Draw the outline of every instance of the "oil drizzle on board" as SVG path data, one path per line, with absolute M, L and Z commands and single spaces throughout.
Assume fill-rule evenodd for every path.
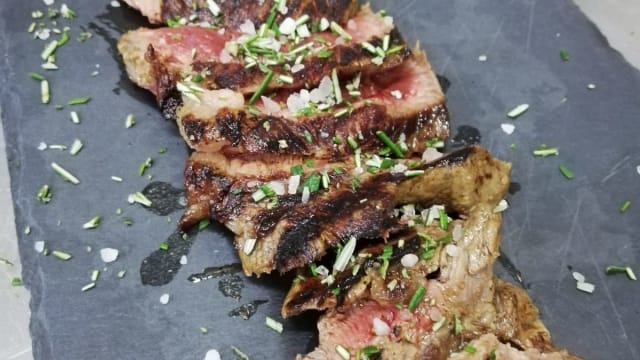
M 177 231 L 170 235 L 166 241 L 168 248 L 167 250 L 158 249 L 154 251 L 142 261 L 140 268 L 140 274 L 142 285 L 161 286 L 170 283 L 174 278 L 181 266 L 180 260 L 182 256 L 187 256 L 194 241 L 197 228 L 186 233 Z
M 518 182 L 510 182 L 508 191 L 510 195 L 514 195 L 520 191 L 522 187 L 520 183 Z
M 259 306 L 268 302 L 268 300 L 254 300 L 254 301 L 244 304 L 230 311 L 228 314 L 229 317 L 240 317 L 245 320 L 250 319 L 257 311 Z
M 520 271 L 507 255 L 500 248 L 500 253 L 498 259 L 499 264 L 511 275 L 513 279 L 519 283 L 523 288 L 527 288 L 526 287 L 524 280 Z
M 482 138 L 480 132 L 477 128 L 467 125 L 462 125 L 457 127 L 457 133 L 449 141 L 452 147 L 457 147 L 466 146 L 480 143 Z
M 184 209 L 186 205 L 186 198 L 183 190 L 175 187 L 168 183 L 159 181 L 155 181 L 147 185 L 142 192 L 151 202 L 151 207 L 144 207 L 144 208 L 160 216 L 166 216 L 177 210 Z
M 242 270 L 240 263 L 233 263 L 221 266 L 209 267 L 205 268 L 203 272 L 193 274 L 188 277 L 188 280 L 194 283 L 197 283 L 202 281 L 220 277 L 226 275 L 230 274 L 234 274 Z
M 446 94 L 451 84 L 450 80 L 445 76 L 443 75 L 439 75 L 437 74 L 436 76 L 440 86 L 444 94 L 445 93 Z
M 239 276 L 234 274 L 234 275 L 225 276 L 219 281 L 218 286 L 219 291 L 224 295 L 222 296 L 233 298 L 237 300 L 241 300 L 241 293 L 244 286 L 243 279 Z

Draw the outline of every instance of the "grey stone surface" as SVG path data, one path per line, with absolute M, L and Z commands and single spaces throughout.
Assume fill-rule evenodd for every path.
M 75 96 L 93 96 L 92 104 L 79 108 L 84 124 L 75 127 L 68 120 L 68 108 L 60 112 L 38 105 L 39 89 L 25 74 L 38 68 L 42 43 L 28 39 L 29 12 L 44 5 L 36 0 L 20 3 L 0 1 L 0 103 L 11 176 L 11 193 L 4 154 L 0 155 L 1 255 L 17 263 L 15 267 L 0 266 L 0 359 L 31 359 L 27 322 L 29 315 L 27 291 L 7 285 L 12 277 L 20 275 L 11 197 L 13 192 L 18 230 L 29 224 L 34 228 L 31 236 L 18 235 L 25 280 L 31 291 L 33 316 L 31 322 L 35 359 L 185 359 L 202 358 L 208 348 L 217 348 L 230 358 L 229 344 L 236 344 L 255 358 L 282 358 L 305 349 L 314 327 L 302 320 L 286 324 L 285 335 L 272 334 L 263 327 L 264 315 L 277 315 L 283 288 L 275 279 L 248 280 L 242 301 L 268 297 L 271 302 L 247 322 L 225 316 L 238 303 L 220 296 L 215 279 L 195 286 L 184 281 L 187 275 L 209 265 L 220 265 L 235 259 L 226 234 L 217 227 L 200 235 L 189 256 L 189 263 L 170 285 L 159 288 L 142 287 L 137 272 L 141 260 L 172 232 L 177 212 L 170 223 L 125 203 L 126 195 L 143 187 L 148 182 L 135 174 L 138 164 L 149 155 L 158 160 L 151 171 L 159 179 L 179 185 L 186 152 L 172 125 L 161 120 L 148 96 L 124 79 L 112 51 L 119 30 L 143 24 L 129 9 L 111 9 L 106 2 L 66 2 L 80 15 L 74 24 L 89 27 L 96 36 L 84 45 L 72 41 L 59 53 L 60 72 L 51 75 L 54 104 Z M 627 60 L 638 64 L 637 16 L 640 6 L 632 0 L 576 1 L 604 29 L 606 40 L 570 1 L 519 1 L 510 2 L 422 1 L 374 1 L 374 6 L 387 8 L 410 40 L 420 40 L 436 70 L 452 82 L 448 95 L 454 126 L 469 124 L 481 129 L 483 144 L 497 156 L 514 163 L 513 178 L 523 189 L 509 198 L 512 206 L 505 216 L 502 247 L 521 270 L 533 298 L 558 344 L 590 359 L 640 359 L 637 300 L 640 290 L 624 277 L 604 277 L 603 268 L 610 263 L 640 264 L 637 237 L 640 224 L 636 202 L 626 214 L 617 213 L 620 202 L 640 196 L 638 129 L 640 75 L 608 46 L 608 42 L 622 52 Z M 68 143 L 75 137 L 83 138 L 86 147 L 76 160 L 55 151 L 38 152 L 37 142 Z M 520 102 L 529 102 L 533 108 L 515 123 L 517 131 L 509 137 L 499 129 L 507 110 Z M 35 255 L 33 244 L 37 239 L 75 254 L 73 261 L 66 263 Z M 79 175 L 83 183 L 76 188 L 59 180 L 48 168 L 50 161 L 58 161 Z M 593 295 L 577 292 L 567 266 L 585 274 L 597 287 Z M 530 150 L 541 143 L 560 146 L 560 158 L 532 159 Z M 117 262 L 104 268 L 96 251 L 104 246 L 118 247 L 123 254 Z M 55 201 L 45 207 L 34 201 L 35 192 L 44 182 L 53 185 Z M 95 267 L 104 271 L 96 289 L 84 295 L 79 291 Z M 105 225 L 90 233 L 80 229 L 82 223 L 97 213 L 105 215 Z M 119 206 L 137 222 L 132 228 L 125 228 L 112 213 Z M 562 178 L 556 168 L 563 162 L 577 173 L 573 182 Z M 122 124 L 127 113 L 135 113 L 139 124 L 125 131 Z M 172 301 L 163 307 L 158 300 L 162 293 L 171 293 Z M 572 60 L 560 62 L 559 49 L 568 49 Z M 100 63 L 100 76 L 94 80 L 87 75 Z M 123 185 L 110 182 L 111 174 L 125 177 Z M 119 269 L 129 270 L 125 280 L 114 279 Z M 155 154 L 160 146 L 168 146 L 171 152 L 162 156 Z M 199 326 L 210 327 L 210 335 L 199 336 Z M 482 64 L 476 58 L 484 53 L 489 59 Z M 588 82 L 598 85 L 593 92 L 586 89 Z M 84 251 L 86 244 L 95 248 L 91 254 Z

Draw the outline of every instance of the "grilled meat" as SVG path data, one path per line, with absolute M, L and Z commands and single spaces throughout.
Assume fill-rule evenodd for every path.
M 191 148 L 205 152 L 220 152 L 229 157 L 254 157 L 264 153 L 293 155 L 337 159 L 353 154 L 353 150 L 346 139 L 354 138 L 362 151 L 378 151 L 383 145 L 375 131 L 383 131 L 392 139 L 404 138 L 409 154 L 421 154 L 425 149 L 425 142 L 434 138 L 443 139 L 448 136 L 448 113 L 444 104 L 445 98 L 423 52 L 415 51 L 413 57 L 396 68 L 374 74 L 358 77 L 359 84 L 356 96 L 349 96 L 349 90 L 343 87 L 342 93 L 351 103 L 351 109 L 338 116 L 334 114 L 345 106 L 334 106 L 325 111 L 315 111 L 308 115 L 291 113 L 288 97 L 300 95 L 284 91 L 276 93 L 274 97 L 263 99 L 254 104 L 259 113 L 246 111 L 244 98 L 238 93 L 228 90 L 215 90 L 203 92 L 197 100 L 184 96 L 171 104 L 182 103 L 175 113 L 180 132 Z M 323 91 L 333 99 L 332 79 L 325 77 L 318 88 L 310 93 Z M 310 109 L 320 101 L 304 107 Z
M 395 235 L 389 243 L 367 247 L 349 261 L 342 271 L 314 275 L 308 270 L 296 281 L 286 298 L 283 308 L 283 316 L 290 316 L 309 309 L 328 310 L 319 322 L 320 345 L 304 359 L 344 359 L 338 352 L 346 352 L 357 359 L 362 352 L 375 353 L 378 359 L 487 359 L 492 350 L 502 359 L 577 359 L 564 351 L 558 351 L 552 343 L 548 332 L 539 319 L 538 312 L 524 291 L 494 278 L 492 268 L 499 251 L 499 230 L 501 215 L 495 212 L 496 199 L 506 194 L 506 186 L 497 186 L 488 181 L 473 188 L 461 188 L 451 184 L 458 196 L 463 197 L 483 193 L 486 199 L 477 199 L 465 212 L 456 208 L 459 219 L 447 223 L 446 231 L 439 221 L 416 226 Z M 508 177 L 508 167 L 497 168 L 492 175 L 498 178 Z M 479 355 L 475 357 L 463 348 L 469 341 Z
M 170 23 L 178 23 L 182 20 L 194 23 L 206 23 L 225 28 L 235 29 L 248 19 L 256 23 L 262 23 L 266 21 L 276 1 L 272 0 L 261 1 L 245 0 L 219 0 L 214 2 L 220 9 L 219 17 L 214 15 L 208 1 L 202 0 L 124 0 L 128 4 L 141 12 L 153 24 Z M 277 12 L 276 21 L 280 21 L 286 16 L 297 18 L 304 14 L 309 15 L 313 21 L 317 23 L 323 18 L 341 23 L 345 23 L 357 11 L 358 3 L 354 0 L 295 0 L 286 2 L 286 13 Z
M 219 30 L 196 26 L 149 29 L 143 28 L 125 33 L 118 42 L 118 49 L 122 56 L 130 79 L 139 86 L 149 90 L 162 102 L 178 82 L 182 81 L 200 89 L 231 89 L 244 94 L 251 94 L 259 88 L 265 78 L 264 69 L 256 62 L 268 62 L 274 79 L 268 83 L 267 90 L 283 88 L 298 89 L 304 86 L 315 86 L 335 68 L 339 76 L 350 76 L 360 72 L 372 72 L 396 66 L 409 56 L 410 52 L 405 45 L 403 40 L 390 21 L 382 15 L 373 13 L 368 6 L 363 6 L 355 17 L 349 21 L 345 29 L 351 38 L 350 42 L 329 31 L 315 32 L 297 42 L 285 38 L 265 37 L 255 40 L 253 24 L 236 31 L 227 29 Z M 387 48 L 381 54 L 363 47 L 363 42 L 374 48 Z M 385 35 L 389 35 L 388 43 L 383 44 Z M 299 65 L 294 65 L 299 56 Z M 182 84 L 183 89 L 190 86 Z
M 465 213 L 479 202 L 498 203 L 501 192 L 456 192 L 452 189 L 474 189 L 480 185 L 489 188 L 502 188 L 508 185 L 508 165 L 492 158 L 486 151 L 478 147 L 468 147 L 428 163 L 407 159 L 398 160 L 371 158 L 356 159 L 356 166 L 351 162 L 331 162 L 316 160 L 303 166 L 304 160 L 300 158 L 262 156 L 258 162 L 227 158 L 217 153 L 194 153 L 188 162 L 185 172 L 185 188 L 187 193 L 188 207 L 180 223 L 182 227 L 189 227 L 204 218 L 210 217 L 223 223 L 234 233 L 245 273 L 258 275 L 276 270 L 282 273 L 308 264 L 324 255 L 328 249 L 353 236 L 359 239 L 375 239 L 387 236 L 388 232 L 398 224 L 393 209 L 398 204 L 414 203 L 418 204 L 443 203 L 460 213 Z M 289 171 L 293 165 L 304 170 L 298 185 Z M 310 190 L 306 196 L 304 186 Z M 372 173 L 363 171 L 366 166 Z

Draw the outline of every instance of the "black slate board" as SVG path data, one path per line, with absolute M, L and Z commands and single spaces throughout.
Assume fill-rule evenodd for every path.
M 119 33 L 146 23 L 129 7 L 111 8 L 106 1 L 66 1 L 79 15 L 71 24 L 73 38 L 57 54 L 60 70 L 50 73 L 52 105 L 40 105 L 39 85 L 26 75 L 39 70 L 42 42 L 27 34 L 31 10 L 44 9 L 41 1 L 0 1 L 0 94 L 24 279 L 31 292 L 33 351 L 35 359 L 200 359 L 210 347 L 219 349 L 225 359 L 232 358 L 231 343 L 256 359 L 289 359 L 314 343 L 314 318 L 300 318 L 285 322 L 285 332 L 280 336 L 264 327 L 264 315 L 277 317 L 286 284 L 275 277 L 246 280 L 241 302 L 220 295 L 216 279 L 192 285 L 186 278 L 208 266 L 236 262 L 228 234 L 218 225 L 196 235 L 188 262 L 168 285 L 158 287 L 142 286 L 138 272 L 142 260 L 174 231 L 178 211 L 165 218 L 126 203 L 127 194 L 143 189 L 150 181 L 137 175 L 137 166 L 148 156 L 156 160 L 149 172 L 158 180 L 181 187 L 181 170 L 188 153 L 173 124 L 163 120 L 149 95 L 130 84 L 123 72 L 114 45 Z M 480 130 L 482 144 L 499 157 L 514 163 L 513 179 L 521 189 L 510 196 L 511 207 L 505 215 L 502 248 L 523 275 L 528 290 L 558 345 L 589 359 L 640 359 L 639 285 L 623 276 L 604 276 L 604 268 L 610 264 L 628 264 L 640 271 L 639 215 L 640 191 L 640 150 L 638 116 L 640 112 L 640 73 L 626 63 L 570 1 L 451 1 L 373 1 L 374 8 L 386 8 L 410 41 L 419 40 L 437 72 L 449 80 L 448 102 L 453 118 L 452 130 L 467 124 Z M 526 101 L 532 108 L 515 122 L 517 129 L 510 137 L 499 129 L 507 110 Z M 56 150 L 37 151 L 38 142 L 70 144 L 76 136 L 85 142 L 85 149 L 75 158 Z M 76 107 L 83 124 L 75 125 L 69 121 L 70 106 L 59 112 L 51 106 L 77 96 L 92 96 L 92 103 Z M 227 313 L 239 304 L 258 299 L 269 299 L 250 320 L 228 318 Z M 33 243 L 44 239 L 49 248 L 70 251 L 75 257 L 67 263 L 35 253 Z M 597 288 L 593 295 L 577 292 L 569 267 L 584 274 Z M 48 166 L 54 160 L 81 178 L 78 187 L 63 182 Z M 531 157 L 531 150 L 542 143 L 560 147 L 559 157 L 540 159 Z M 112 246 L 122 251 L 119 260 L 106 266 L 100 261 L 98 249 Z M 45 183 L 53 187 L 54 200 L 46 206 L 34 201 L 37 190 Z M 94 268 L 104 270 L 96 288 L 86 293 L 79 292 Z M 81 230 L 81 225 L 95 215 L 103 215 L 102 225 L 96 230 Z M 577 176 L 570 182 L 557 171 L 560 163 L 569 166 Z M 95 35 L 83 44 L 74 40 L 81 26 Z M 136 223 L 128 228 L 114 212 L 119 207 Z M 132 112 L 138 121 L 132 129 L 124 129 L 124 118 Z M 624 215 L 617 209 L 626 198 L 635 202 Z M 158 299 L 164 292 L 172 295 L 169 305 L 161 305 Z M 567 48 L 571 60 L 562 62 L 558 50 Z M 124 268 L 129 272 L 123 280 L 116 279 L 116 273 Z M 111 174 L 125 178 L 123 184 L 110 181 Z M 509 274 L 498 265 L 497 272 L 508 279 Z M 170 148 L 166 155 L 156 153 L 163 146 Z M 210 329 L 206 336 L 199 333 L 201 325 Z M 21 232 L 28 224 L 32 230 L 30 236 Z M 88 75 L 100 64 L 98 77 Z M 598 86 L 591 92 L 585 87 L 591 82 Z M 480 54 L 489 56 L 486 62 L 477 61 Z

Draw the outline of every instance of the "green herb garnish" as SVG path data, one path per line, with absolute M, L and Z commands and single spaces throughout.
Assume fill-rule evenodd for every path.
M 385 145 L 390 148 L 391 151 L 398 157 L 403 158 L 405 155 L 402 149 L 395 143 L 394 143 L 384 131 L 379 130 L 375 132 L 377 133 L 376 134 Z
M 426 293 L 426 288 L 422 285 L 420 285 L 411 298 L 408 307 L 409 311 L 414 312 L 423 299 Z
M 68 105 L 76 105 L 85 104 L 91 101 L 91 98 L 89 97 L 76 97 L 78 98 L 73 98 L 68 101 Z

